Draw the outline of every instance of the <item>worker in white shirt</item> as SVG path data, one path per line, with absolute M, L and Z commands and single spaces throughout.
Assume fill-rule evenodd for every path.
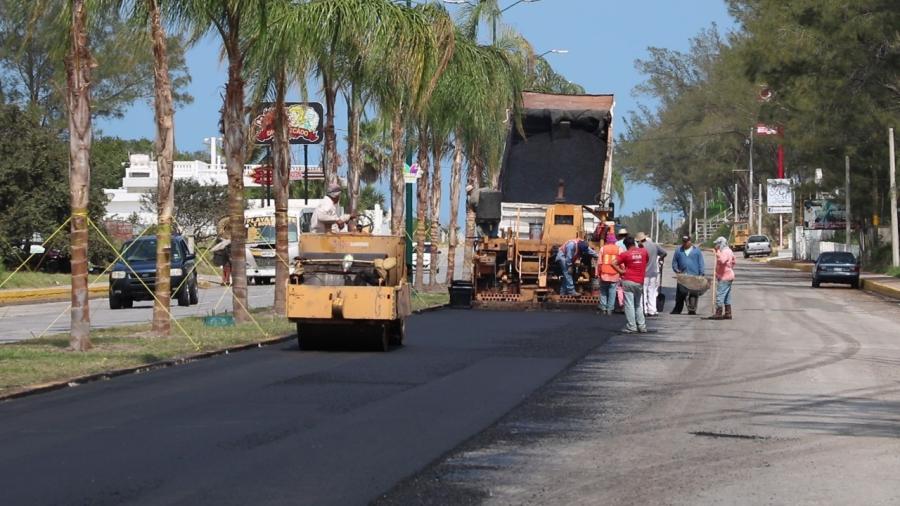
M 312 220 L 312 231 L 315 233 L 322 233 L 331 232 L 336 225 L 338 231 L 342 230 L 347 222 L 356 218 L 356 214 L 347 214 L 339 215 L 336 206 L 340 200 L 342 189 L 340 185 L 332 183 L 327 188 L 326 196 L 315 210 Z

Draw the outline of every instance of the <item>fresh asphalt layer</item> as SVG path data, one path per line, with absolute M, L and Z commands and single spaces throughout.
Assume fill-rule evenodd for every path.
M 602 345 L 622 324 L 622 318 L 601 318 L 592 312 L 509 312 L 445 310 L 411 316 L 407 325 L 407 345 L 383 354 L 349 347 L 301 353 L 295 341 L 0 403 L 0 492 L 3 504 L 354 504 L 367 503 L 490 425 L 592 349 Z
M 379 498 L 382 505 L 509 504 L 612 505 L 835 504 L 900 505 L 900 302 L 835 284 L 811 289 L 810 274 L 739 260 L 734 288 L 734 321 L 709 321 L 696 316 L 665 316 L 651 323 L 659 332 L 643 335 L 616 335 L 552 380 L 492 426 Z M 710 314 L 710 296 L 701 299 L 700 315 Z

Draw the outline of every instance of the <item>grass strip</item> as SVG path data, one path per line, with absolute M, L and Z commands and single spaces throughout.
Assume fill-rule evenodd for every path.
M 0 283 L 9 277 L 9 280 L 3 285 L 3 289 L 42 288 L 62 286 L 70 286 L 72 277 L 68 274 L 53 274 L 41 272 L 35 272 L 19 271 L 10 277 L 10 273 L 0 269 Z
M 0 397 L 25 390 L 33 386 L 63 381 L 84 376 L 151 364 L 263 341 L 267 338 L 254 323 L 250 322 L 228 327 L 209 327 L 204 325 L 202 317 L 189 317 L 178 319 L 187 332 L 199 342 L 199 350 L 186 338 L 173 333 L 172 337 L 160 338 L 152 334 L 150 323 L 91 330 L 92 350 L 82 353 L 68 351 L 69 339 L 68 334 L 58 334 L 0 345 Z M 261 327 L 270 338 L 289 336 L 295 332 L 295 325 L 286 318 L 273 315 L 268 308 L 251 311 Z M 412 298 L 413 311 L 446 304 L 450 297 L 445 293 L 421 293 Z

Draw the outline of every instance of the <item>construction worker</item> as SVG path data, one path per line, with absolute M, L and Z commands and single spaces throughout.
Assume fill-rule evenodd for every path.
M 333 231 L 333 227 L 337 226 L 337 230 L 343 229 L 347 222 L 356 218 L 356 214 L 348 214 L 338 215 L 336 206 L 340 200 L 342 189 L 340 185 L 332 183 L 328 187 L 325 197 L 316 209 L 312 217 L 311 230 L 315 233 L 322 234 Z
M 629 334 L 637 332 L 643 333 L 647 332 L 647 328 L 642 305 L 643 291 L 643 285 L 646 269 L 646 265 L 649 260 L 649 256 L 646 249 L 638 248 L 633 237 L 625 237 L 624 244 L 627 248 L 625 252 L 619 254 L 613 263 L 613 267 L 622 275 L 622 283 L 625 294 L 625 302 L 624 307 L 627 323 L 626 327 L 622 329 L 623 333 Z
M 568 241 L 561 246 L 557 252 L 556 261 L 563 278 L 563 282 L 560 288 L 560 295 L 576 295 L 571 269 L 576 261 L 580 260 L 584 256 L 589 256 L 595 258 L 599 257 L 598 253 L 590 247 L 586 241 L 582 239 L 576 238 Z
M 620 275 L 616 269 L 612 266 L 613 262 L 620 252 L 616 242 L 615 236 L 610 232 L 605 239 L 605 244 L 600 251 L 600 261 L 598 262 L 597 275 L 600 279 L 600 299 L 598 308 L 602 315 L 611 315 L 615 306 L 616 296 L 616 290 L 620 280 Z

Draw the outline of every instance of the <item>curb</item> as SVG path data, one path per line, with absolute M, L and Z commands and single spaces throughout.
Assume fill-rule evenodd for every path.
M 12 304 L 28 302 L 45 301 L 51 301 L 69 298 L 71 291 L 71 287 L 66 286 L 64 287 L 30 289 L 14 289 L 9 291 L 14 293 L 3 293 L 7 290 L 0 290 L 0 304 L 12 303 Z M 96 297 L 105 296 L 108 291 L 108 286 L 104 285 L 101 286 L 93 285 L 88 288 L 90 297 Z
M 897 299 L 900 299 L 900 288 L 890 286 L 871 279 L 860 278 L 860 285 L 861 289 L 877 293 L 884 296 Z
M 78 377 L 25 387 L 24 390 L 4 395 L 0 394 L 0 403 L 29 396 L 102 380 L 106 380 L 129 374 L 138 374 L 164 368 L 176 366 L 212 357 L 276 344 L 293 339 L 295 334 L 291 334 L 261 341 L 174 358 L 146 364 L 108 371 L 95 373 Z M 449 304 L 443 304 L 414 311 L 410 314 L 418 314 L 437 311 L 449 307 Z

